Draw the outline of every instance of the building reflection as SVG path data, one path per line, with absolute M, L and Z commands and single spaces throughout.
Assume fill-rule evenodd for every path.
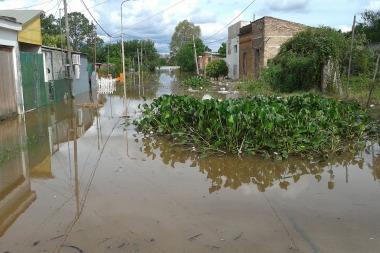
M 62 102 L 62 103 L 42 108 L 29 112 L 26 115 L 0 122 L 0 238 L 5 232 L 12 225 L 21 214 L 27 210 L 37 197 L 31 186 L 31 179 L 41 180 L 54 179 L 54 172 L 52 166 L 52 156 L 59 151 L 61 146 L 67 144 L 73 151 L 73 161 L 69 159 L 68 164 L 71 169 L 72 162 L 75 177 L 73 180 L 74 192 L 79 197 L 78 161 L 77 141 L 93 124 L 94 120 L 99 118 L 99 109 L 83 108 L 72 103 Z M 66 168 L 54 168 L 62 170 Z
M 346 182 L 349 182 L 349 167 L 356 167 L 363 169 L 364 165 L 364 161 L 371 161 L 373 170 L 376 180 L 380 180 L 380 172 L 379 165 L 380 161 L 379 148 L 373 145 L 369 147 L 374 154 L 372 158 L 366 157 L 362 154 L 355 156 L 352 154 L 347 154 L 321 162 L 311 162 L 307 160 L 292 158 L 286 161 L 276 161 L 268 160 L 258 157 L 249 157 L 241 158 L 234 156 L 214 156 L 201 159 L 198 154 L 174 145 L 170 142 L 161 138 L 144 138 L 140 150 L 153 160 L 159 158 L 164 163 L 174 168 L 177 163 L 183 163 L 190 162 L 190 167 L 197 167 L 201 173 L 205 174 L 211 182 L 209 189 L 210 194 L 224 188 L 237 189 L 242 186 L 251 184 L 256 185 L 259 192 L 263 192 L 272 187 L 277 186 L 286 191 L 292 184 L 296 184 L 304 176 L 313 176 L 316 182 L 322 181 L 322 176 L 326 177 L 328 190 L 333 190 L 335 186 L 335 175 L 334 168 L 346 168 Z
M 31 204 L 36 198 L 35 192 L 31 190 L 30 176 L 28 164 L 28 154 L 24 147 L 26 146 L 27 142 L 24 119 L 20 117 L 8 120 L 0 123 L 0 150 L 2 157 L 0 164 L 0 236 L 2 236 L 5 232 L 13 223 Z

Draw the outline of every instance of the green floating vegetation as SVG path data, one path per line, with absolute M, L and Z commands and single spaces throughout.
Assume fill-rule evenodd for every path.
M 271 96 L 260 96 L 221 101 L 217 100 L 200 100 L 187 96 L 166 95 L 154 100 L 152 104 L 142 106 L 142 117 L 134 122 L 138 130 L 146 134 L 152 134 L 172 137 L 176 144 L 183 144 L 203 153 L 214 152 L 240 154 L 261 154 L 279 159 L 286 158 L 290 155 L 297 155 L 306 156 L 311 159 L 347 151 L 355 151 L 364 146 L 367 139 L 374 134 L 378 133 L 378 124 L 371 119 L 366 112 L 359 104 L 352 102 L 340 101 L 311 94 L 292 96 L 286 98 Z
M 208 87 L 211 83 L 207 78 L 200 76 L 193 76 L 183 81 L 183 84 L 186 86 L 193 88 L 203 88 Z

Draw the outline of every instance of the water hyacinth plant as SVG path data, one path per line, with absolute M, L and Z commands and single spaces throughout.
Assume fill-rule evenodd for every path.
M 151 105 L 144 104 L 142 108 L 142 117 L 134 122 L 138 130 L 144 133 L 154 133 L 158 135 L 169 136 L 177 143 L 194 147 L 199 151 L 204 152 L 211 151 L 215 152 L 241 154 L 263 154 L 269 157 L 286 158 L 290 155 L 302 155 L 311 158 L 352 150 L 359 145 L 363 145 L 370 133 L 376 132 L 378 127 L 357 103 L 340 101 L 311 94 L 299 96 L 293 96 L 285 98 L 270 96 L 260 96 L 221 101 L 213 99 L 209 100 L 200 100 L 187 96 L 168 95 L 155 99 Z
M 201 76 L 193 76 L 183 81 L 183 83 L 184 85 L 195 89 L 199 89 L 207 87 L 212 83 L 206 78 Z

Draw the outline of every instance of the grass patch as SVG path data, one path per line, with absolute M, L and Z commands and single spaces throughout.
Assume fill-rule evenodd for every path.
M 197 89 L 202 89 L 206 87 L 210 86 L 211 82 L 206 78 L 201 76 L 193 76 L 184 80 L 183 83 L 186 86 Z
M 367 103 L 370 87 L 372 84 L 372 78 L 365 76 L 354 76 L 353 78 L 352 76 L 348 89 L 348 97 L 349 99 L 353 99 L 363 104 Z M 380 104 L 380 87 L 378 79 L 374 90 L 372 97 L 371 103 Z M 347 79 L 346 79 L 344 80 L 343 81 L 343 85 L 347 85 Z
M 220 101 L 216 100 L 200 100 L 187 96 L 166 95 L 156 99 L 150 105 L 144 104 L 142 110 L 142 117 L 134 122 L 138 130 L 144 133 L 162 135 L 171 137 L 176 143 L 192 147 L 203 153 L 214 152 L 239 154 L 262 154 L 267 157 L 286 158 L 290 155 L 300 155 L 314 158 L 347 151 L 354 151 L 363 146 L 368 136 L 378 132 L 378 125 L 371 120 L 367 113 L 359 104 L 352 102 L 344 102 L 311 94 L 292 96 L 284 98 L 273 96 L 258 96 L 254 97 Z

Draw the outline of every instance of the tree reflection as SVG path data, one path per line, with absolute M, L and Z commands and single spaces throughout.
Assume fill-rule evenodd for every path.
M 298 158 L 291 158 L 286 161 L 278 161 L 266 160 L 260 157 L 247 157 L 241 158 L 234 156 L 214 156 L 205 158 L 201 158 L 198 154 L 182 147 L 173 144 L 173 143 L 162 138 L 143 138 L 143 144 L 140 150 L 153 160 L 159 157 L 166 164 L 174 168 L 176 163 L 180 163 L 184 164 L 190 161 L 190 167 L 198 167 L 200 172 L 206 175 L 211 182 L 209 189 L 210 194 L 224 188 L 237 189 L 243 185 L 252 184 L 256 185 L 259 192 L 263 192 L 272 187 L 277 186 L 284 190 L 288 190 L 291 185 L 297 183 L 304 175 L 313 175 L 316 182 L 320 182 L 324 173 L 328 175 L 328 181 L 327 186 L 329 190 L 333 190 L 335 186 L 335 179 L 334 168 L 346 168 L 355 166 L 361 169 L 364 169 L 364 162 L 366 158 L 362 155 L 345 154 L 328 160 L 328 161 L 313 162 Z M 379 166 L 380 160 L 378 153 L 372 161 L 375 176 L 378 181 L 380 178 L 380 170 Z M 347 183 L 349 177 L 347 169 L 346 172 L 346 177 Z

